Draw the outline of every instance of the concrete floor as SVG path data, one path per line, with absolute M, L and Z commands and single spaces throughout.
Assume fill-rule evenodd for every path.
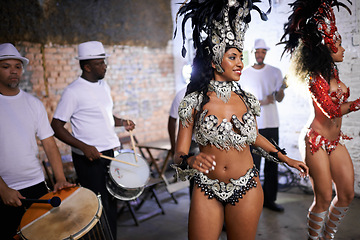
M 177 191 L 174 195 L 178 202 L 176 205 L 174 201 L 166 191 L 164 185 L 157 188 L 158 197 L 165 211 L 164 215 L 160 214 L 141 222 L 137 227 L 127 208 L 119 215 L 118 222 L 118 236 L 116 240 L 187 240 L 187 219 L 189 207 L 189 201 L 188 188 Z M 293 188 L 286 192 L 279 192 L 277 202 L 285 207 L 285 212 L 281 213 L 274 212 L 267 209 L 263 210 L 258 227 L 256 240 L 288 240 L 307 239 L 306 230 L 306 218 L 307 210 L 312 201 L 312 195 L 305 194 L 297 188 Z M 360 222 L 359 218 L 360 208 L 360 198 L 355 198 L 350 207 L 350 211 L 345 218 L 336 236 L 336 240 L 360 240 Z M 153 210 L 159 209 L 154 200 L 149 198 L 144 204 L 136 213 L 139 216 L 146 214 Z M 224 231 L 219 240 L 227 240 L 226 235 Z M 123 206 L 123 202 L 119 202 L 119 206 Z

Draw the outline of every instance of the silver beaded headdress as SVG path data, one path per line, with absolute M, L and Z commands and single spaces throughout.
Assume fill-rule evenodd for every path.
M 183 43 L 182 55 L 185 56 L 186 50 L 184 46 L 185 40 L 185 32 L 184 30 L 186 21 L 190 18 L 192 21 L 194 47 L 197 51 L 201 43 L 207 40 L 207 48 L 210 52 L 212 56 L 212 60 L 216 67 L 216 70 L 220 73 L 224 71 L 221 66 L 222 59 L 227 48 L 233 47 L 238 49 L 239 51 L 243 51 L 244 45 L 244 36 L 248 26 L 248 24 L 251 20 L 250 10 L 255 9 L 260 13 L 262 20 L 267 20 L 267 15 L 252 3 L 257 2 L 262 2 L 259 0 L 190 0 L 182 4 L 177 15 L 185 15 L 182 23 Z

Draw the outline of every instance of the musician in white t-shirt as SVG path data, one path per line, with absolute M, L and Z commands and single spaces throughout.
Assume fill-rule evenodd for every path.
M 38 157 L 38 147 L 36 137 L 40 140 L 52 168 L 56 182 L 54 192 L 66 187 L 70 187 L 75 185 L 67 182 L 64 173 L 59 151 L 53 137 L 54 132 L 51 128 L 45 108 L 40 100 L 20 89 L 19 84 L 23 71 L 29 60 L 21 56 L 15 47 L 9 43 L 0 44 L 0 107 L 1 111 L 0 124 L 0 218 L 0 238 L 5 240 L 12 239 L 16 232 L 26 208 L 30 207 L 30 203 L 24 199 L 37 199 L 48 193 L 42 168 Z
M 115 126 L 123 126 L 127 131 L 132 130 L 136 127 L 133 121 L 120 118 L 113 115 L 113 101 L 111 97 L 109 86 L 104 79 L 107 67 L 105 60 L 109 55 L 107 55 L 101 42 L 95 41 L 89 41 L 79 45 L 77 58 L 79 61 L 82 72 L 81 76 L 66 87 L 55 111 L 51 125 L 55 132 L 55 136 L 67 144 L 71 146 L 74 166 L 76 171 L 79 183 L 84 187 L 88 188 L 97 194 L 100 193 L 104 208 L 114 239 L 116 238 L 117 200 L 106 190 L 106 179 L 108 175 L 108 167 L 111 161 L 100 157 L 101 154 L 112 157 L 114 157 L 114 149 L 120 147 L 119 139 L 115 131 Z M 72 135 L 65 127 L 66 122 L 71 122 Z
M 279 117 L 276 102 L 281 102 L 284 97 L 284 90 L 286 86 L 283 82 L 283 78 L 280 69 L 264 63 L 265 56 L 270 48 L 268 47 L 263 39 L 257 39 L 255 42 L 254 47 L 256 62 L 253 66 L 248 67 L 242 71 L 240 85 L 242 89 L 255 95 L 258 100 L 260 101 L 261 109 L 260 117 L 257 117 L 257 122 L 259 133 L 268 139 L 269 141 L 274 140 L 276 144 L 278 144 L 279 138 Z M 278 189 L 278 168 L 277 164 L 269 160 L 265 160 L 264 167 L 264 182 L 263 186 L 264 194 L 264 206 L 272 210 L 280 212 L 284 211 L 284 208 L 280 205 L 275 203 Z M 260 172 L 261 158 L 259 155 L 253 154 L 254 163 Z

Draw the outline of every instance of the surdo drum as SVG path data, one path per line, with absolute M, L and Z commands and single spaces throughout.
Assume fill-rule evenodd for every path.
M 111 161 L 108 172 L 109 176 L 107 181 L 106 186 L 111 195 L 120 200 L 128 201 L 133 200 L 137 198 L 141 195 L 144 190 L 144 188 L 148 181 L 150 176 L 150 169 L 148 164 L 146 160 L 140 155 L 136 155 L 137 159 L 137 163 L 135 157 L 134 152 L 130 150 L 126 150 L 117 155 L 116 159 L 137 165 L 138 166 L 133 166 L 115 161 Z
M 101 203 L 100 196 L 96 196 L 91 190 L 81 187 L 70 188 L 64 189 L 56 193 L 48 193 L 39 199 L 49 199 L 55 196 L 61 197 L 61 206 L 53 208 L 50 204 L 37 203 L 33 203 L 29 209 L 25 213 L 21 221 L 19 234 L 23 239 L 36 240 L 44 239 L 49 240 L 74 239 L 113 240 L 107 221 L 103 212 L 103 208 Z

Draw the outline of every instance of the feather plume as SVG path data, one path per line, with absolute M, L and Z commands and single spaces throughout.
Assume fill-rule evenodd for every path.
M 307 45 L 310 49 L 317 46 L 322 43 L 323 37 L 321 33 L 318 29 L 317 22 L 313 19 L 314 15 L 318 12 L 319 7 L 324 3 L 328 4 L 332 7 L 337 7 L 338 11 L 340 6 L 345 8 L 351 14 L 350 9 L 343 3 L 336 0 L 297 0 L 289 5 L 292 9 L 292 14 L 288 18 L 288 22 L 284 24 L 284 33 L 280 40 L 280 44 L 284 44 L 284 50 L 283 54 L 288 51 L 291 55 L 295 49 L 299 45 L 300 38 L 306 46 Z M 349 0 L 346 1 L 351 4 L 353 3 Z

